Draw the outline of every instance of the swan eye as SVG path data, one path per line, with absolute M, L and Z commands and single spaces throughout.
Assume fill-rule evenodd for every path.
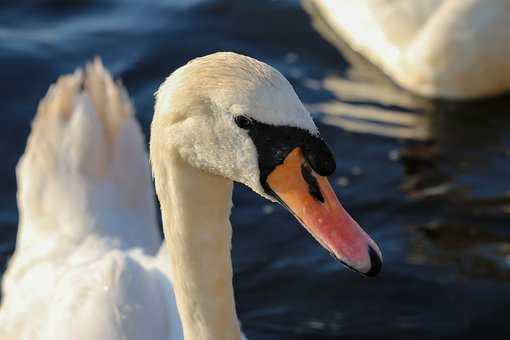
M 249 118 L 243 115 L 239 115 L 234 118 L 236 125 L 243 129 L 250 129 L 253 125 L 253 121 Z

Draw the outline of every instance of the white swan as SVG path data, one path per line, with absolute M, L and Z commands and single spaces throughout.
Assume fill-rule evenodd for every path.
M 355 50 L 361 53 L 373 63 L 378 66 L 399 85 L 422 96 L 455 99 L 463 99 L 496 95 L 510 91 L 510 36 L 507 31 L 510 20 L 510 2 L 506 0 L 310 0 L 304 0 L 306 8 L 318 19 L 317 27 L 327 35 L 329 30 L 340 36 Z M 324 21 L 329 29 L 319 22 Z
M 69 339 L 78 340 L 93 339 L 238 340 L 242 337 L 236 313 L 233 294 L 229 219 L 233 180 L 246 184 L 262 196 L 279 201 L 295 214 L 315 237 L 338 258 L 353 269 L 369 275 L 377 274 L 381 265 L 381 255 L 377 246 L 341 207 L 325 177 L 334 170 L 334 160 L 311 119 L 288 82 L 274 69 L 253 59 L 231 53 L 219 53 L 197 59 L 175 71 L 164 83 L 158 92 L 151 132 L 151 157 L 168 249 L 163 245 L 158 234 L 147 159 L 140 130 L 133 116 L 131 105 L 122 87 L 114 82 L 98 61 L 82 72 L 61 78 L 41 102 L 25 152 L 18 166 L 20 224 L 16 250 L 3 279 L 3 299 L 0 314 L 0 338 L 7 340 Z

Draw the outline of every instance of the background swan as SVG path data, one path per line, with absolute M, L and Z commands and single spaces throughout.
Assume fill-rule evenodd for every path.
M 508 33 L 508 22 L 510 22 L 510 3 L 506 0 L 342 0 L 335 1 L 322 0 L 304 0 L 305 6 L 314 16 L 317 28 L 333 41 L 332 33 L 338 35 L 353 48 L 379 67 L 399 85 L 422 96 L 461 99 L 497 95 L 510 90 L 510 37 Z
M 234 304 L 230 250 L 230 219 L 232 181 L 241 182 L 263 196 L 283 203 L 332 254 L 351 268 L 370 276 L 377 274 L 381 265 L 381 253 L 377 246 L 343 209 L 324 176 L 334 172 L 335 163 L 311 118 L 284 77 L 269 66 L 250 58 L 230 53 L 217 53 L 191 62 L 173 73 L 159 89 L 151 132 L 151 158 L 169 251 L 163 246 L 157 230 L 149 172 L 141 134 L 132 114 L 132 108 L 122 87 L 114 83 L 98 61 L 82 72 L 60 79 L 41 103 L 26 150 L 18 168 L 20 223 L 17 248 L 3 281 L 4 299 L 0 315 L 1 339 L 183 339 L 238 339 L 242 338 Z

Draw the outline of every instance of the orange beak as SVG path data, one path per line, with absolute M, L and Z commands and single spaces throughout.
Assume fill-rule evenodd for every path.
M 288 154 L 283 163 L 277 166 L 267 177 L 267 183 L 273 191 L 282 204 L 290 210 L 319 243 L 349 268 L 368 276 L 375 276 L 380 270 L 382 263 L 382 256 L 378 246 L 352 218 L 341 205 L 327 178 L 319 175 L 313 170 L 305 159 L 300 148 L 296 148 Z

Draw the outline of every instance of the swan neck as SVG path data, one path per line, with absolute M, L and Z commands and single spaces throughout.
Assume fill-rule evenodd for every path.
M 152 163 L 155 167 L 162 165 L 166 168 L 155 168 L 157 194 L 161 202 L 164 233 L 172 258 L 173 284 L 185 340 L 211 340 L 215 339 L 234 340 L 241 339 L 239 323 L 236 314 L 232 281 L 231 246 L 231 226 L 229 221 L 233 183 L 227 179 L 209 174 L 190 166 L 175 155 L 171 160 L 165 159 L 164 165 Z

